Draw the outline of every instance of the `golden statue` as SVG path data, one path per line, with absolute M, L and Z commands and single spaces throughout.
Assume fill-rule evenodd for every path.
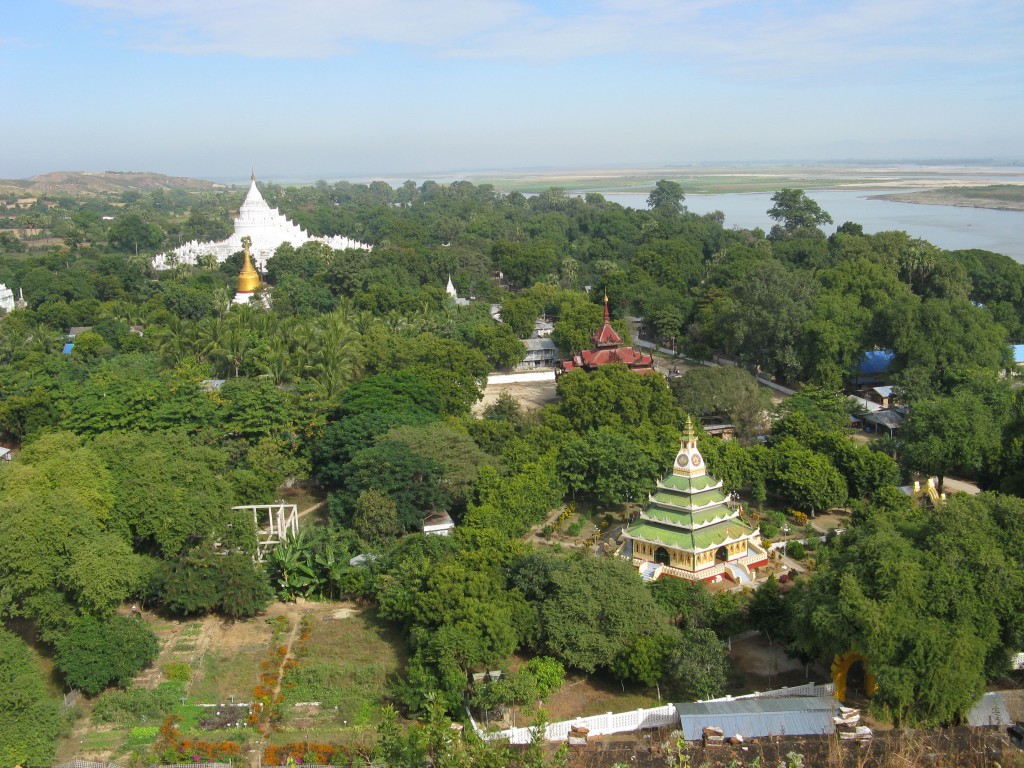
M 259 288 L 261 283 L 259 274 L 254 267 L 250 258 L 249 247 L 252 240 L 247 236 L 242 239 L 244 247 L 244 262 L 238 280 L 238 293 L 251 293 L 255 291 Z

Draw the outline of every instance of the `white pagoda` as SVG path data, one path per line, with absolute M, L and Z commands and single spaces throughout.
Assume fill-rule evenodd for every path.
M 167 269 L 179 263 L 196 264 L 201 257 L 207 254 L 213 254 L 218 264 L 234 253 L 243 250 L 242 238 L 248 236 L 251 240 L 251 256 L 258 270 L 265 269 L 266 262 L 281 244 L 287 242 L 296 247 L 311 241 L 323 243 L 336 250 L 351 249 L 371 250 L 370 245 L 338 235 L 330 237 L 315 237 L 283 215 L 279 210 L 270 208 L 260 193 L 253 173 L 249 190 L 234 222 L 234 232 L 228 239 L 218 242 L 206 242 L 190 241 L 169 252 L 157 255 L 153 259 L 154 269 Z
M 468 299 L 460 298 L 449 274 L 446 288 L 446 292 L 458 306 L 468 306 L 470 302 Z

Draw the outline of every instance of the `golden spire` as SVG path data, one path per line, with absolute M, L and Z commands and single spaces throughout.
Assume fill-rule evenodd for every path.
M 696 441 L 696 435 L 691 417 L 688 414 L 686 421 L 683 434 L 683 440 L 690 441 Z
M 244 262 L 238 280 L 238 291 L 241 293 L 251 293 L 260 287 L 260 277 L 253 265 L 250 258 L 248 237 L 243 239 L 245 247 L 244 256 Z

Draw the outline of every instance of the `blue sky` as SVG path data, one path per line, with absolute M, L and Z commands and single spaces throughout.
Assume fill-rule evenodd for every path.
M 254 166 L 259 177 L 284 180 L 450 175 L 482 169 L 590 168 L 726 161 L 978 158 L 1024 161 L 1024 3 L 1019 0 L 592 0 L 287 0 L 8 0 L 0 17 L 0 59 L 4 112 L 0 177 L 19 178 L 54 170 L 138 170 L 238 181 Z

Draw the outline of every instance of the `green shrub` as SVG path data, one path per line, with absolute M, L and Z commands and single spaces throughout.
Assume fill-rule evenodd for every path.
M 176 614 L 191 615 L 219 611 L 233 618 L 245 618 L 254 616 L 263 610 L 274 596 L 264 569 L 254 565 L 250 557 L 243 554 L 222 555 L 197 549 L 180 558 L 163 562 L 157 579 L 157 590 L 165 607 Z
M 92 713 L 92 719 L 97 722 L 129 726 L 149 722 L 159 721 L 168 715 L 179 703 L 184 691 L 184 684 L 180 682 L 165 682 L 151 690 L 135 688 L 124 690 L 110 690 L 103 693 L 97 700 Z
M 788 556 L 798 560 L 803 560 L 806 556 L 805 546 L 798 541 L 792 541 L 788 543 L 786 548 Z
M 155 659 L 159 652 L 159 644 L 155 636 L 145 624 L 135 619 L 116 617 L 102 621 L 90 616 L 78 621 L 67 634 L 57 640 L 55 647 L 54 662 L 69 684 L 89 695 L 94 695 L 112 684 L 124 686 L 143 668 Z
M 131 729 L 125 742 L 125 747 L 135 747 L 144 746 L 153 743 L 159 734 L 160 729 L 159 726 L 138 726 Z
M 567 531 L 569 535 L 574 537 L 579 535 L 581 531 L 582 527 L 581 522 L 575 522 L 568 527 Z

